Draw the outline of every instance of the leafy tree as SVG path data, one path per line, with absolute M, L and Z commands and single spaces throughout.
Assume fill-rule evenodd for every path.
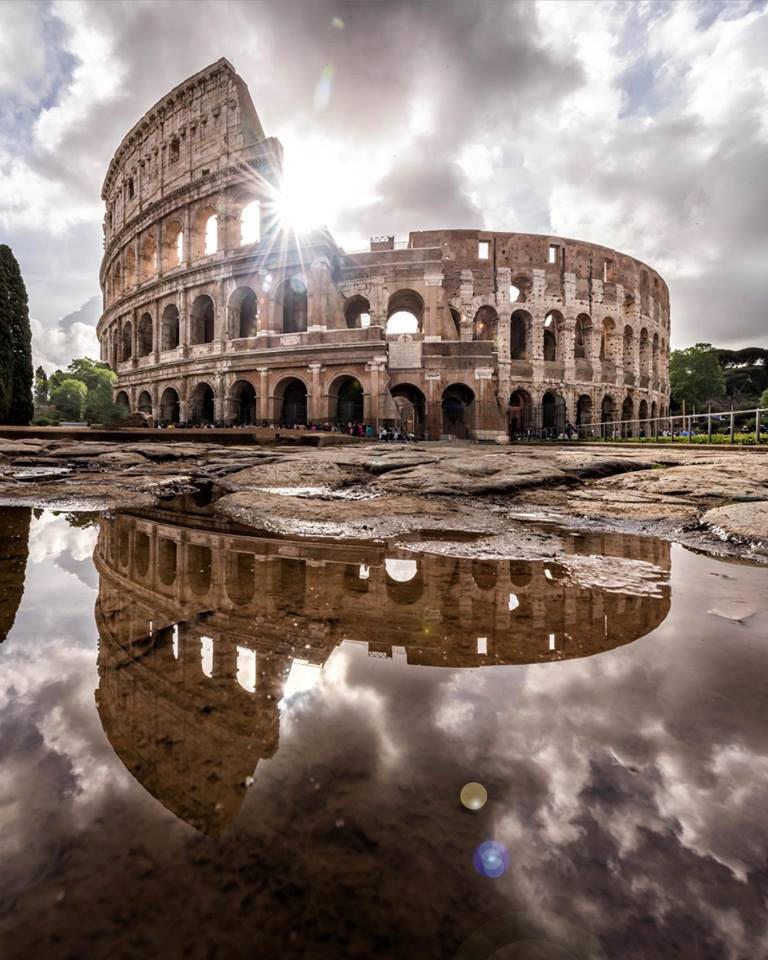
M 86 385 L 80 380 L 69 377 L 65 377 L 56 383 L 50 390 L 50 400 L 53 405 L 62 415 L 65 419 L 77 421 L 81 419 L 88 392 Z
M 111 425 L 123 416 L 123 411 L 113 402 L 112 393 L 116 375 L 107 364 L 87 357 L 73 359 L 65 372 L 58 370 L 51 375 L 49 382 L 50 391 L 67 379 L 73 379 L 80 382 L 86 387 L 87 393 L 83 413 L 84 418 Z
M 19 267 L 10 247 L 0 243 L 0 356 L 0 421 L 11 424 L 24 425 L 28 424 L 33 414 L 31 340 L 27 293 Z
M 698 343 L 686 349 L 672 351 L 669 366 L 670 389 L 675 403 L 681 406 L 684 400 L 689 409 L 700 408 L 708 401 L 722 397 L 725 393 L 725 380 L 716 349 L 710 344 Z
M 45 406 L 48 402 L 48 378 L 43 366 L 38 366 L 35 372 L 34 387 L 34 401 L 36 406 Z
M 764 409 L 768 409 L 768 387 L 762 394 L 759 401 L 759 407 Z

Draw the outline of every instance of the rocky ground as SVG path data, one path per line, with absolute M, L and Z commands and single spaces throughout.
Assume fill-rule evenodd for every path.
M 556 524 L 599 531 L 636 532 L 677 539 L 696 546 L 768 562 L 768 452 L 605 446 L 492 446 L 452 443 L 387 444 L 367 443 L 317 449 L 292 445 L 258 446 L 222 446 L 206 443 L 129 443 L 32 439 L 0 440 L 0 502 L 68 509 L 135 509 L 153 506 L 168 498 L 215 484 L 215 514 L 275 532 L 321 536 L 395 537 L 421 543 L 443 544 L 478 555 L 551 555 L 560 549 Z

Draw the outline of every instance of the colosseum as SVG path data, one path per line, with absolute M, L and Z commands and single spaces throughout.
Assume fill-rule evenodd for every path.
M 281 185 L 282 147 L 277 139 L 265 135 L 246 85 L 226 59 L 221 59 L 172 89 L 127 133 L 112 159 L 103 185 L 105 250 L 100 273 L 104 310 L 97 327 L 102 357 L 117 373 L 115 400 L 159 423 L 239 425 L 366 423 L 372 426 L 397 425 L 422 439 L 469 438 L 502 442 L 523 436 L 557 435 L 572 425 L 584 435 L 649 433 L 649 419 L 668 414 L 669 294 L 664 280 L 649 266 L 609 248 L 557 236 L 467 229 L 415 230 L 404 243 L 389 235 L 371 238 L 369 249 L 347 253 L 324 227 L 299 237 L 279 221 L 275 201 Z

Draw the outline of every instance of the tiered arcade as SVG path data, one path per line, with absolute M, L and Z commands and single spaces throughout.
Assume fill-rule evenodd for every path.
M 283 162 L 280 142 L 265 136 L 244 83 L 224 58 L 179 85 L 153 107 L 125 137 L 110 164 L 102 194 L 107 208 L 101 281 L 105 308 L 98 327 L 102 356 L 118 372 L 116 398 L 131 409 L 165 422 L 238 424 L 366 421 L 372 423 L 403 421 L 420 436 L 498 439 L 579 424 L 625 421 L 628 433 L 646 429 L 645 420 L 668 413 L 669 296 L 665 282 L 651 267 L 607 247 L 554 236 L 475 230 L 413 231 L 404 245 L 387 236 L 372 239 L 369 250 L 347 254 L 324 228 L 299 238 L 282 226 L 275 212 Z

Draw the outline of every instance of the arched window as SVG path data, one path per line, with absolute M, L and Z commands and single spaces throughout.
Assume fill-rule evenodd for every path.
M 193 424 L 212 424 L 214 421 L 214 396 L 213 389 L 206 382 L 201 382 L 195 388 L 190 397 L 190 419 Z
M 125 362 L 131 359 L 133 350 L 133 345 L 132 341 L 133 337 L 132 325 L 130 321 L 126 321 L 123 325 L 121 333 L 121 353 L 120 358 L 121 362 Z
M 283 333 L 305 332 L 307 328 L 308 301 L 307 288 L 301 277 L 292 277 L 281 285 L 280 292 L 283 310 Z
M 460 339 L 461 333 L 461 317 L 458 310 L 452 306 L 449 309 L 455 332 L 456 336 L 456 339 Z
M 516 390 L 510 396 L 508 414 L 508 425 L 510 438 L 514 439 L 516 437 L 524 434 L 530 427 L 531 402 L 530 397 L 526 391 L 522 390 Z
M 259 201 L 252 201 L 243 208 L 240 215 L 240 244 L 244 245 L 257 243 L 260 241 L 261 225 L 261 210 Z
M 575 359 L 588 359 L 590 355 L 591 325 L 591 318 L 586 314 L 581 314 L 576 318 L 574 344 L 574 355 Z
M 255 425 L 257 414 L 257 401 L 255 389 L 250 381 L 239 380 L 232 387 L 230 398 L 230 417 L 237 425 Z
M 626 325 L 624 329 L 623 340 L 623 366 L 625 373 L 632 373 L 634 364 L 634 334 L 631 326 Z
M 169 387 L 164 390 L 161 396 L 160 403 L 160 417 L 163 422 L 172 423 L 178 423 L 180 416 L 180 405 L 178 393 L 175 389 Z
M 181 264 L 183 256 L 183 228 L 181 222 L 173 220 L 164 224 L 163 239 L 163 270 L 166 271 L 173 269 Z
M 397 384 L 390 390 L 397 412 L 397 425 L 403 431 L 420 439 L 424 437 L 425 429 L 425 421 L 426 399 L 422 391 L 413 384 Z
M 329 392 L 329 418 L 341 424 L 362 422 L 364 418 L 364 392 L 361 383 L 355 377 L 344 377 L 334 381 Z
M 418 332 L 421 328 L 424 307 L 423 300 L 415 290 L 404 289 L 396 292 L 389 299 L 387 314 L 387 321 L 386 334 L 413 334 Z
M 161 351 L 167 351 L 175 349 L 179 346 L 179 311 L 175 304 L 168 304 L 164 309 L 162 316 L 161 341 Z
M 151 395 L 147 390 L 140 392 L 137 405 L 138 411 L 146 415 L 152 415 L 152 400 Z
M 229 328 L 233 336 L 237 338 L 246 338 L 255 336 L 257 332 L 257 313 L 258 301 L 255 293 L 250 287 L 244 286 L 236 289 L 230 297 L 228 305 L 229 319 Z
M 512 360 L 523 360 L 527 358 L 528 354 L 528 330 L 530 329 L 531 317 L 526 311 L 519 310 L 512 314 L 510 328 L 510 355 Z
M 205 254 L 208 255 L 215 253 L 218 248 L 218 218 L 215 214 L 208 217 L 205 224 Z
M 210 296 L 204 294 L 197 297 L 192 305 L 191 318 L 191 341 L 195 344 L 212 342 L 214 338 L 214 305 Z
M 370 303 L 368 299 L 360 295 L 357 295 L 350 298 L 345 307 L 344 312 L 346 324 L 348 328 L 367 328 L 370 324 Z
M 278 385 L 275 392 L 275 418 L 280 424 L 289 426 L 306 424 L 307 418 L 307 390 L 305 384 L 297 378 L 287 378 Z
M 191 258 L 195 260 L 216 252 L 218 245 L 217 239 L 218 229 L 217 211 L 209 202 L 197 208 L 192 218 L 192 223 L 190 251 Z
M 498 320 L 498 315 L 493 307 L 485 305 L 480 307 L 475 315 L 473 322 L 473 340 L 488 341 L 494 342 L 496 339 Z
M 140 277 L 141 281 L 149 280 L 157 274 L 156 265 L 157 247 L 154 232 L 147 232 L 141 240 L 140 249 Z
M 138 331 L 138 355 L 141 357 L 149 355 L 152 351 L 153 347 L 153 327 L 152 318 L 149 313 L 144 313 L 139 320 Z

